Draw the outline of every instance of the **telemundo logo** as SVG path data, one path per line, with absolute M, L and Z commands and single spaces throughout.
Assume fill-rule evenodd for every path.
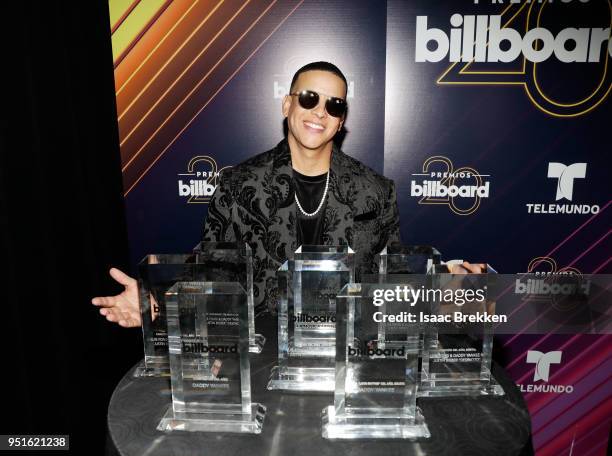
M 573 201 L 573 196 L 574 184 L 576 179 L 583 179 L 586 177 L 587 163 L 574 163 L 570 165 L 566 165 L 558 162 L 549 162 L 547 177 L 551 179 L 556 179 L 556 187 L 555 200 L 560 201 L 565 199 L 569 201 Z M 528 214 L 597 214 L 600 210 L 600 206 L 596 204 L 571 204 L 549 203 L 527 203 L 526 205 Z
M 519 384 L 520 391 L 526 393 L 562 393 L 571 394 L 574 389 L 573 385 L 553 384 L 549 384 L 551 365 L 560 365 L 562 358 L 562 351 L 552 351 L 544 353 L 537 350 L 528 350 L 526 357 L 526 363 L 531 364 L 535 364 L 533 382 L 543 381 L 545 383 L 533 384 Z
M 557 185 L 556 200 L 566 199 L 570 201 L 572 200 L 574 179 L 585 178 L 587 163 L 577 163 L 567 166 L 561 163 L 555 162 L 550 162 L 548 169 L 548 178 L 557 178 Z

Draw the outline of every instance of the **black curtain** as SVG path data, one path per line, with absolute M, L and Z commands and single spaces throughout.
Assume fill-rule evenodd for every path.
M 102 318 L 90 303 L 92 297 L 121 291 L 108 276 L 109 266 L 127 267 L 128 256 L 115 99 L 108 5 L 107 1 L 12 1 L 3 7 L 4 88 L 0 142 L 0 241 L 3 265 L 2 282 L 3 386 L 3 416 L 1 434 L 19 433 L 70 434 L 74 454 L 102 454 L 105 446 L 107 406 L 114 387 L 129 367 L 142 357 L 140 331 L 117 328 Z

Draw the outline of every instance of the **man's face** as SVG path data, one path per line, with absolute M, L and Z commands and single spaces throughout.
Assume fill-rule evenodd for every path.
M 342 79 L 330 72 L 314 70 L 300 74 L 293 88 L 292 93 L 297 93 L 303 90 L 310 90 L 316 92 L 320 95 L 318 105 L 311 109 L 305 109 L 300 106 L 297 96 L 286 96 L 283 102 L 283 114 L 288 120 L 289 135 L 293 137 L 302 148 L 312 150 L 317 150 L 329 143 L 342 126 L 344 118 L 330 116 L 325 109 L 325 103 L 329 97 L 345 98 L 346 87 Z

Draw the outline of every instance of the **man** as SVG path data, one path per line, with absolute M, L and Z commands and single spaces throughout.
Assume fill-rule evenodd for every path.
M 253 251 L 255 311 L 274 310 L 279 299 L 275 272 L 298 246 L 304 244 L 350 245 L 356 253 L 356 263 L 363 269 L 369 269 L 373 257 L 390 241 L 399 241 L 399 218 L 394 183 L 340 151 L 332 140 L 342 128 L 347 112 L 347 80 L 334 64 L 316 61 L 298 69 L 292 81 L 289 94 L 283 98 L 282 111 L 287 121 L 287 137 L 274 148 L 223 172 L 219 178 L 219 185 L 210 203 L 204 231 L 204 241 L 241 241 L 249 243 Z M 110 270 L 111 276 L 127 288 L 118 296 L 92 299 L 92 303 L 102 307 L 99 312 L 109 320 L 127 327 L 140 325 L 136 281 L 115 268 Z M 477 272 L 479 268 L 465 263 L 463 271 Z

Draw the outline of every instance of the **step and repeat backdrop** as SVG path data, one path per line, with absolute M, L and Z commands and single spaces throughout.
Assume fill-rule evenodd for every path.
M 282 99 L 296 70 L 310 61 L 325 60 L 340 66 L 349 81 L 347 131 L 341 149 L 396 182 L 403 244 L 433 244 L 448 258 L 490 263 L 500 272 L 611 273 L 611 179 L 609 127 L 611 118 L 612 0 L 503 1 L 499 0 L 406 1 L 394 0 L 109 0 L 124 186 L 133 265 L 149 253 L 188 252 L 199 240 L 219 171 L 275 146 L 283 137 Z M 498 356 L 523 392 L 532 416 L 534 444 L 538 455 L 605 455 L 612 416 L 612 337 L 519 334 L 498 339 Z M 554 295 L 544 299 L 554 306 Z

